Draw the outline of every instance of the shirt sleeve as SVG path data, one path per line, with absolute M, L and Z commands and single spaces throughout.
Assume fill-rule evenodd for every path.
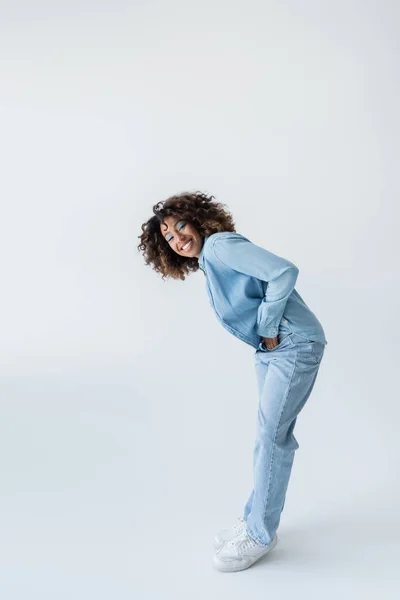
M 259 336 L 272 338 L 278 335 L 279 326 L 286 303 L 295 286 L 299 270 L 293 263 L 253 243 L 236 232 L 230 232 L 229 235 L 220 236 L 214 240 L 213 252 L 217 259 L 225 265 L 239 272 L 258 279 L 267 282 L 266 290 L 257 312 L 257 332 Z

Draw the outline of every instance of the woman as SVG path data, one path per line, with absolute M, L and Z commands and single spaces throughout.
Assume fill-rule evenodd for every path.
M 224 530 L 215 536 L 214 545 L 217 549 L 212 562 L 217 569 L 230 572 L 246 569 L 271 550 L 277 543 L 277 532 L 284 503 L 295 452 L 299 446 L 293 432 L 298 415 L 312 391 L 327 342 L 322 325 L 294 288 L 299 270 L 293 263 L 266 250 L 235 231 L 232 217 L 223 204 L 214 202 L 214 197 L 198 192 L 177 195 L 153 206 L 154 215 L 142 227 L 141 242 L 138 247 L 143 252 L 146 262 L 164 277 L 184 280 L 186 275 L 201 269 L 205 277 L 210 303 L 221 325 L 233 335 L 253 348 L 259 396 L 258 419 L 253 461 L 253 488 L 241 515 L 230 530 Z

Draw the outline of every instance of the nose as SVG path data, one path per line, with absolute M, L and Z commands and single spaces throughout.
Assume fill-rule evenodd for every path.
M 179 248 L 181 246 L 185 239 L 185 236 L 183 235 L 179 232 L 178 238 L 177 239 L 177 243 L 179 244 Z

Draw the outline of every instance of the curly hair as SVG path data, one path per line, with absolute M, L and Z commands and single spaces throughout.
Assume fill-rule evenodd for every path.
M 186 275 L 199 269 L 198 259 L 194 257 L 185 257 L 178 254 L 172 249 L 160 231 L 160 226 L 166 216 L 176 216 L 181 218 L 196 227 L 203 238 L 217 232 L 226 231 L 235 232 L 235 226 L 231 213 L 225 209 L 225 204 L 213 201 L 216 197 L 200 192 L 185 192 L 170 197 L 166 200 L 153 205 L 154 216 L 141 225 L 142 233 L 139 237 L 141 241 L 137 247 L 143 254 L 146 265 L 152 265 L 153 270 L 161 274 L 163 279 L 167 277 L 184 280 Z

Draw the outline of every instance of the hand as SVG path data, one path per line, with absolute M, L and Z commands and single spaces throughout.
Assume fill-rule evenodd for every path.
M 279 343 L 278 336 L 277 336 L 273 338 L 261 337 L 261 339 L 264 343 L 267 348 L 267 349 L 271 350 L 276 347 Z

